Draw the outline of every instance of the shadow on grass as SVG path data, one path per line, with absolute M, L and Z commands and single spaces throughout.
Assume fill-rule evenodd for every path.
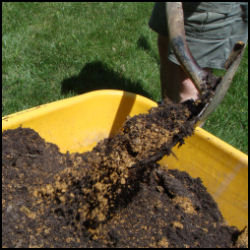
M 148 41 L 148 39 L 143 35 L 141 35 L 138 40 L 137 43 L 137 47 L 140 49 L 144 50 L 147 54 L 153 58 L 154 58 L 154 59 L 158 65 L 159 67 L 160 63 L 160 62 L 158 54 L 156 53 L 155 52 Z
M 114 89 L 123 90 L 142 95 L 151 99 L 151 95 L 143 89 L 143 83 L 139 81 L 138 82 L 134 82 L 126 78 L 119 73 L 111 69 L 105 64 L 100 61 L 95 61 L 86 64 L 83 68 L 79 74 L 63 80 L 61 84 L 61 90 L 62 94 L 66 94 L 70 92 L 76 94 L 81 94 L 95 90 L 102 89 Z

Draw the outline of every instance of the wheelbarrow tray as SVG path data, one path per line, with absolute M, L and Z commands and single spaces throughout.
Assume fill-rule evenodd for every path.
M 115 90 L 96 90 L 88 93 L 28 109 L 17 113 L 2 117 L 2 131 L 8 129 L 14 129 L 18 127 L 31 128 L 37 132 L 47 141 L 58 145 L 62 153 L 68 152 L 83 152 L 91 150 L 96 144 L 100 140 L 113 135 L 120 129 L 127 116 L 132 116 L 141 113 L 145 113 L 151 108 L 158 105 L 151 100 L 142 96 L 123 91 Z M 194 178 L 200 177 L 208 191 L 216 201 L 224 217 L 228 224 L 236 226 L 240 229 L 247 225 L 248 219 L 248 156 L 210 133 L 201 128 L 197 127 L 193 136 L 186 139 L 184 146 L 172 148 L 175 155 L 164 157 L 159 163 L 166 165 L 170 168 L 177 169 L 188 172 Z

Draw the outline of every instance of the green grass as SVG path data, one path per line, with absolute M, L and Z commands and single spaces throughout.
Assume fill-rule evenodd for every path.
M 248 154 L 248 47 L 247 47 L 241 62 L 240 66 L 226 95 L 222 102 L 217 108 L 209 117 L 205 124 L 204 128 L 208 131 L 242 151 Z
M 148 22 L 154 3 L 146 2 L 85 3 L 75 2 L 54 3 L 50 2 L 23 3 L 19 2 L 4 2 L 2 6 L 2 53 L 2 116 L 42 104 L 72 96 L 96 89 L 110 88 L 121 89 L 141 94 L 156 101 L 160 100 L 159 58 L 156 41 L 158 36 L 148 28 Z M 223 102 L 207 121 L 205 129 L 243 151 L 248 153 L 248 48 L 239 70 L 226 97 Z

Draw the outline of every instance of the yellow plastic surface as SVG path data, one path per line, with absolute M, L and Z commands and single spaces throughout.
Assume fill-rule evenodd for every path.
M 113 90 L 98 90 L 74 97 L 43 105 L 6 116 L 2 118 L 2 130 L 18 128 L 19 126 L 32 128 L 39 133 L 42 138 L 49 142 L 57 144 L 62 152 L 84 152 L 92 149 L 95 144 L 102 139 L 114 135 L 122 125 L 128 115 L 132 116 L 140 113 L 144 113 L 152 107 L 157 106 L 157 104 L 151 100 L 144 97 L 123 91 Z M 207 189 L 217 202 L 226 220 L 230 225 L 235 225 L 241 229 L 248 223 L 248 156 L 216 137 L 202 129 L 197 127 L 194 135 L 186 139 L 185 144 L 179 148 L 175 147 L 173 151 L 177 157 L 171 156 L 163 158 L 160 163 L 166 165 L 170 168 L 176 168 L 187 171 L 193 177 L 200 177 Z

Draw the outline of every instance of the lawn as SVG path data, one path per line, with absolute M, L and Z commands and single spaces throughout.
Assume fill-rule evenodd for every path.
M 155 33 L 149 29 L 148 22 L 153 6 L 152 2 L 99 2 L 95 3 L 77 2 L 28 2 L 24 3 L 18 2 L 4 2 L 2 6 L 2 90 L 2 116 L 42 104 L 80 94 L 96 89 L 109 88 L 126 90 L 146 96 L 156 101 L 160 100 L 159 60 L 156 41 L 157 37 Z M 247 49 L 231 87 L 222 103 L 207 121 L 204 128 L 242 151 L 248 154 L 248 49 Z

